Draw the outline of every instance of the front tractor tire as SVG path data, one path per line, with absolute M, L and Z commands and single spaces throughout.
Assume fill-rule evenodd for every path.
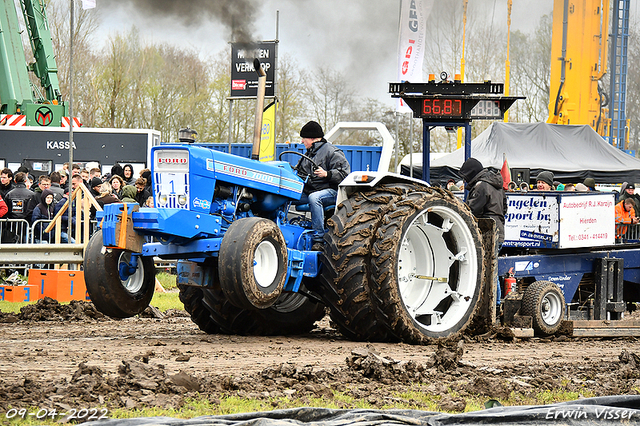
M 563 293 L 555 283 L 548 281 L 541 280 L 533 283 L 527 287 L 524 293 L 522 301 L 522 315 L 527 316 L 531 316 L 534 330 L 537 334 L 545 336 L 554 334 L 560 329 L 564 315 L 566 306 Z
M 483 272 L 483 255 L 482 238 L 475 219 L 467 206 L 449 193 L 432 188 L 408 192 L 406 196 L 396 201 L 392 210 L 386 213 L 377 232 L 372 251 L 372 273 L 371 288 L 392 332 L 404 342 L 416 344 L 425 343 L 435 339 L 449 338 L 463 331 L 472 320 L 479 304 Z
M 86 286 L 91 300 L 98 310 L 108 316 L 115 318 L 127 318 L 139 314 L 147 308 L 152 298 L 155 287 L 155 268 L 152 257 L 138 257 L 136 270 L 131 275 L 123 271 L 126 265 L 130 264 L 133 254 L 128 251 L 103 247 L 102 229 L 93 235 L 86 247 L 84 261 L 84 274 Z
M 256 217 L 249 217 L 237 220 L 231 224 L 223 237 L 219 253 L 219 277 L 222 290 L 229 301 L 239 308 L 250 309 L 265 309 L 272 305 L 281 295 L 286 279 L 287 271 L 288 253 L 284 236 L 276 224 L 272 220 Z

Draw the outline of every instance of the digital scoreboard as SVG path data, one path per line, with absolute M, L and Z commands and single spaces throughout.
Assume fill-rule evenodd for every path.
M 389 90 L 393 97 L 400 97 L 412 109 L 414 117 L 433 122 L 464 122 L 476 119 L 486 119 L 499 120 L 503 118 L 505 113 L 514 102 L 522 97 L 501 96 L 505 86 L 501 83 L 472 83 L 446 82 L 437 83 L 433 82 L 425 83 L 390 83 Z

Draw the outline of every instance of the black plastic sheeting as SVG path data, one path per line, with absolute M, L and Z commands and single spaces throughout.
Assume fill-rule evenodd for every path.
M 83 423 L 87 425 L 115 426 L 154 425 L 181 426 L 227 425 L 232 426 L 281 426 L 290 425 L 333 426 L 354 425 L 365 426 L 400 425 L 427 425 L 431 426 L 448 425 L 593 425 L 626 424 L 640 424 L 640 396 L 616 396 L 600 397 L 540 406 L 522 406 L 498 407 L 480 411 L 458 414 L 447 414 L 414 410 L 339 410 L 320 408 L 304 408 L 215 416 L 203 416 L 191 419 L 178 419 L 163 417 L 112 420 Z

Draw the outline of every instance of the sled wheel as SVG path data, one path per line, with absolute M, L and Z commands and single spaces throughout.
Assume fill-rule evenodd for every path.
M 101 229 L 92 236 L 85 250 L 84 265 L 84 276 L 87 289 L 91 300 L 98 310 L 108 316 L 116 318 L 128 318 L 140 313 L 150 304 L 155 288 L 155 267 L 151 257 L 137 257 L 137 267 L 133 273 L 127 270 L 134 255 L 129 251 L 107 248 L 103 246 L 102 231 Z
M 429 188 L 410 192 L 405 197 L 396 201 L 393 209 L 385 215 L 372 249 L 372 289 L 395 334 L 408 343 L 425 343 L 435 338 L 449 338 L 464 330 L 471 321 L 478 307 L 483 273 L 483 255 L 482 240 L 476 221 L 467 206 L 449 193 Z
M 522 301 L 522 315 L 532 317 L 534 331 L 542 335 L 551 335 L 556 333 L 560 327 L 565 313 L 565 301 L 563 293 L 557 285 L 549 281 L 536 281 L 527 287 L 524 293 Z
M 282 292 L 286 278 L 288 253 L 285 240 L 278 226 L 271 220 L 255 217 L 238 219 L 231 224 L 223 237 L 219 253 L 219 275 L 221 288 L 228 300 L 238 307 L 248 309 L 264 309 L 272 305 L 278 298 Z

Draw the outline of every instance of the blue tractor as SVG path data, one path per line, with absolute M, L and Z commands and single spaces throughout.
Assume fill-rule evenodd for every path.
M 295 210 L 291 203 L 300 199 L 305 181 L 287 161 L 261 162 L 189 143 L 154 147 L 151 154 L 154 208 L 142 208 L 129 204 L 106 204 L 100 231 L 93 236 L 85 251 L 84 272 L 90 298 L 101 312 L 121 319 L 141 313 L 151 301 L 155 285 L 154 257 L 176 260 L 180 297 L 193 321 L 206 333 L 265 335 L 299 334 L 310 331 L 328 308 L 332 320 L 346 337 L 357 340 L 422 342 L 459 333 L 468 325 L 478 307 L 484 266 L 484 248 L 478 225 L 467 207 L 448 191 L 429 187 L 422 181 L 388 172 L 360 171 L 351 173 L 341 184 L 334 214 L 328 214 L 324 251 L 311 251 L 311 222 Z

